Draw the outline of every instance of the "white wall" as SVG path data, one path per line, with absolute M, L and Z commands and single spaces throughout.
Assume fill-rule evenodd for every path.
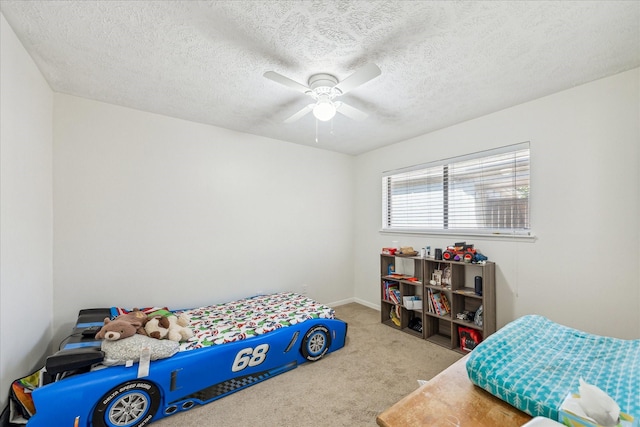
M 54 115 L 54 305 L 57 336 L 68 331 L 80 308 L 117 305 L 129 307 L 159 305 L 175 308 L 198 306 L 269 291 L 293 290 L 301 293 L 306 283 L 309 296 L 326 303 L 353 298 L 353 192 L 352 157 L 330 152 L 138 111 L 56 93 Z
M 355 294 L 357 300 L 379 307 L 379 249 L 395 240 L 416 247 L 442 247 L 465 239 L 460 237 L 402 236 L 381 233 L 381 172 L 392 169 L 525 141 L 531 141 L 531 223 L 538 240 L 531 242 L 467 238 L 467 242 L 472 243 L 497 264 L 497 314 L 499 327 L 526 313 L 542 314 L 556 321 L 595 333 L 628 338 L 640 338 L 639 215 L 640 119 L 640 71 L 635 69 L 397 144 L 358 156 L 356 162 Z
M 4 17 L 0 14 L 0 152 L 0 404 L 0 410 L 5 406 L 11 381 L 39 366 L 43 358 L 48 352 L 52 334 L 52 118 L 53 94 L 37 68 L 18 40 Z

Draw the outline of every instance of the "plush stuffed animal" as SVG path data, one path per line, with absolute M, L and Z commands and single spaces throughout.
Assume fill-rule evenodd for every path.
M 120 315 L 112 320 L 105 318 L 103 327 L 100 330 L 95 336 L 98 339 L 102 339 L 110 341 L 114 341 L 129 337 L 138 334 L 147 335 L 144 327 L 148 320 L 147 315 L 138 309 L 135 309 L 128 313 Z
M 149 315 L 149 319 L 145 325 L 145 329 L 148 335 L 154 338 L 161 339 L 167 339 L 178 342 L 185 341 L 192 337 L 193 333 L 191 329 L 187 327 L 189 323 L 189 319 L 186 315 L 182 314 L 178 316 L 166 310 L 159 310 Z
M 179 316 L 169 316 L 170 327 L 169 325 L 168 339 L 174 341 L 178 342 L 185 341 L 192 337 L 193 337 L 193 331 L 188 327 L 189 323 L 189 319 L 186 315 L 182 314 Z
M 170 323 L 167 317 L 160 315 L 156 315 L 149 318 L 145 326 L 145 330 L 148 336 L 157 339 L 164 339 L 168 334 L 168 330 Z

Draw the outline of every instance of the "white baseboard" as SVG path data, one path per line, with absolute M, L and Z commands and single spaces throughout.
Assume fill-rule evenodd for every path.
M 338 301 L 325 304 L 331 307 L 333 307 L 347 304 L 351 303 L 356 302 L 355 298 L 349 298 L 347 299 L 340 300 Z
M 365 306 L 379 311 L 380 309 L 380 305 L 376 305 L 364 300 L 357 298 L 349 298 L 347 299 L 341 300 L 327 304 L 328 306 L 333 307 L 347 304 L 352 303 L 357 303 Z
M 380 305 L 377 305 L 367 301 L 357 298 L 355 298 L 355 302 L 357 303 L 376 310 L 380 311 L 381 307 Z

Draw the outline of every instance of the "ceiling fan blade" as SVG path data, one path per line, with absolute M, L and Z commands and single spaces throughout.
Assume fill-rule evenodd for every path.
M 336 110 L 347 117 L 357 121 L 361 121 L 367 118 L 369 116 L 362 111 L 343 102 L 336 102 Z
M 303 85 L 291 79 L 273 71 L 268 71 L 263 74 L 264 77 L 281 84 L 288 87 L 292 89 L 306 94 L 312 90 L 308 87 Z
M 298 120 L 299 119 L 313 110 L 315 104 L 309 104 L 302 109 L 285 120 L 284 119 L 284 123 L 291 123 Z
M 339 90 L 343 94 L 373 79 L 381 74 L 380 68 L 375 64 L 371 63 L 362 67 L 357 70 L 351 75 L 336 85 L 335 88 Z

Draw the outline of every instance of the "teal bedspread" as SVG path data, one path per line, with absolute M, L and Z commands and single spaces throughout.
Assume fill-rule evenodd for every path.
M 542 416 L 557 420 L 559 407 L 568 393 L 577 392 L 580 376 L 588 383 L 594 384 L 609 394 L 621 406 L 621 411 L 640 418 L 640 340 L 625 340 L 594 335 L 555 323 L 544 317 L 536 315 L 526 315 L 510 323 L 486 339 L 471 353 L 466 366 L 470 381 L 515 407 L 533 416 Z

